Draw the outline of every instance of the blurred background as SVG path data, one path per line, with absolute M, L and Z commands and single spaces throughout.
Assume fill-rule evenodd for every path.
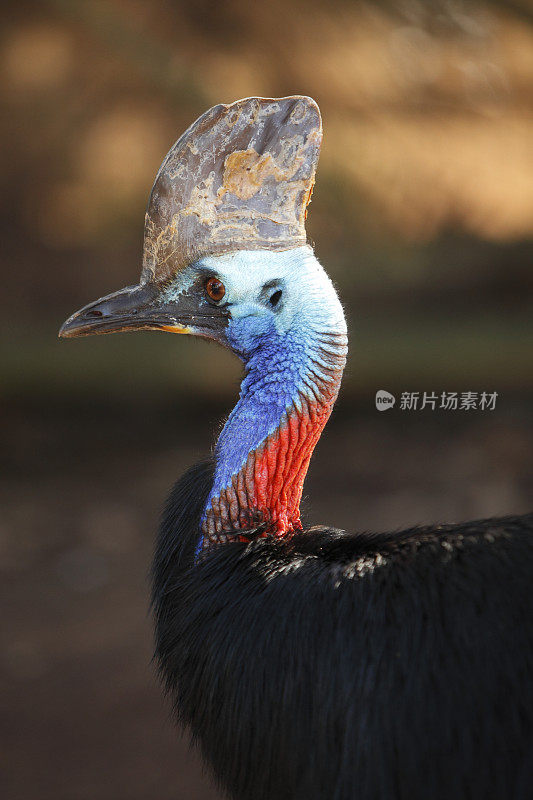
M 323 110 L 325 139 L 307 227 L 319 256 L 339 288 L 350 321 L 351 355 L 339 404 L 313 460 L 306 489 L 308 520 L 353 528 L 393 528 L 418 523 L 531 511 L 533 428 L 533 3 L 519 2 L 292 0 L 247 1 L 20 0 L 4 4 L 0 51 L 2 266 L 0 425 L 1 438 L 0 593 L 3 602 L 1 651 L 3 796 L 16 800 L 214 799 L 218 796 L 186 742 L 173 731 L 150 660 L 152 649 L 147 576 L 159 509 L 169 486 L 189 464 L 205 455 L 237 392 L 240 368 L 230 356 L 202 342 L 152 333 L 58 342 L 56 329 L 70 313 L 91 300 L 139 279 L 144 207 L 159 163 L 180 133 L 209 106 L 249 95 L 312 94 Z M 375 411 L 374 396 L 376 391 L 498 391 L 495 411 Z

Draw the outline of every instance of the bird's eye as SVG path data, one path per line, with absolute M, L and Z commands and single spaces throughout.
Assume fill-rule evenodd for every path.
M 282 292 L 281 290 L 277 290 L 270 298 L 270 303 L 272 307 L 275 307 L 279 302 L 282 296 Z
M 206 283 L 205 288 L 208 295 L 211 299 L 218 302 L 224 298 L 226 292 L 224 284 L 219 279 L 215 277 L 210 277 Z

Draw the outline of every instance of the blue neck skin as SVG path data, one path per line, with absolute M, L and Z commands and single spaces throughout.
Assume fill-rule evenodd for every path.
M 301 395 L 310 396 L 310 390 L 306 382 L 314 351 L 319 347 L 318 343 L 314 345 L 309 331 L 297 330 L 280 336 L 271 322 L 253 353 L 247 357 L 243 355 L 246 373 L 241 385 L 238 403 L 230 414 L 217 442 L 214 453 L 216 462 L 215 480 L 208 502 L 230 483 L 231 477 L 241 469 L 251 451 L 256 449 L 280 424 L 285 413 L 301 403 Z M 233 322 L 227 339 L 243 339 L 247 322 L 247 318 Z

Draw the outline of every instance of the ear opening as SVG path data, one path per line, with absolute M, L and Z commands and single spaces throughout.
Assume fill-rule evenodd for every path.
M 271 296 L 269 300 L 271 306 L 274 308 L 276 307 L 281 299 L 283 293 L 281 289 L 277 289 Z

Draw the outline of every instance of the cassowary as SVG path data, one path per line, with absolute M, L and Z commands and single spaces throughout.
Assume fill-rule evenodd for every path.
M 344 314 L 334 288 L 306 240 L 304 224 L 322 137 L 319 109 L 312 99 L 297 96 L 275 100 L 252 98 L 212 108 L 197 120 L 170 150 L 155 180 L 146 215 L 143 269 L 140 284 L 104 297 L 74 314 L 60 330 L 64 337 L 143 329 L 195 334 L 230 348 L 245 364 L 240 396 L 217 441 L 212 458 L 190 469 L 174 487 L 163 515 L 152 571 L 157 660 L 179 720 L 189 729 L 223 792 L 239 800 L 475 800 L 533 798 L 533 692 L 532 543 L 533 515 L 411 529 L 393 533 L 348 533 L 328 527 L 301 528 L 299 506 L 310 457 L 337 398 L 348 347 Z

